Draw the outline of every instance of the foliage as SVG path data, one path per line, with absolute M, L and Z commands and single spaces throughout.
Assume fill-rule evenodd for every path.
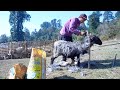
M 100 19 L 99 21 L 101 15 L 103 15 L 99 12 L 101 11 L 95 11 L 97 12 L 93 12 L 88 18 L 89 18 L 88 22 L 89 28 L 89 32 L 92 33 L 97 34 L 99 32 L 96 30 L 100 23 Z
M 25 33 L 24 38 L 26 41 L 30 41 L 31 39 L 30 40 L 31 36 L 30 38 L 30 33 L 28 29 L 26 28 L 24 28 L 24 35 Z
M 50 21 L 52 22 L 44 22 L 40 25 L 41 27 L 37 32 L 36 30 L 31 33 L 31 39 L 32 41 L 37 40 L 41 40 L 39 41 L 45 40 L 49 40 L 58 39 L 59 32 L 62 26 L 61 25 L 61 20 L 59 19 L 60 20 L 54 19 L 52 20 Z
M 118 20 L 120 17 L 120 11 L 117 11 L 115 15 L 115 16 Z
M 6 34 L 2 34 L 0 37 L 0 43 L 4 43 L 8 42 L 8 36 L 7 38 Z
M 6 35 L 1 35 L 0 40 L 0 42 L 14 41 L 25 41 L 23 40 L 30 41 L 35 41 L 40 40 L 38 41 L 47 40 L 58 39 L 60 29 L 62 28 L 61 24 L 61 20 L 59 18 L 58 20 L 54 18 L 49 22 L 46 21 L 41 24 L 40 23 L 40 28 L 41 29 L 37 30 L 36 29 L 30 33 L 30 31 L 26 28 L 23 27 L 23 23 L 26 21 L 30 21 L 31 16 L 25 11 L 10 11 L 9 21 L 11 28 L 10 30 L 11 36 L 7 37 Z M 100 18 L 102 15 L 100 11 L 95 11 L 90 15 L 88 17 L 88 25 L 86 28 L 84 24 L 81 24 L 81 26 L 77 28 L 82 31 L 82 30 L 86 30 L 86 29 L 91 33 L 99 36 L 104 40 L 115 39 L 113 38 L 119 37 L 120 39 L 120 11 L 118 11 L 115 13 L 115 17 L 114 17 L 112 12 L 110 11 L 105 11 L 103 15 L 103 22 L 100 22 Z M 78 41 L 82 39 L 84 37 L 80 36 L 73 35 L 73 40 Z
M 113 13 L 110 11 L 105 11 L 103 15 L 104 19 L 103 17 L 103 22 L 108 22 L 114 19 Z
M 10 11 L 9 21 L 11 28 L 10 32 L 11 32 L 12 41 L 24 41 L 24 35 L 25 35 L 23 31 L 22 32 L 23 28 L 23 22 L 24 24 L 25 20 L 30 21 L 31 16 L 25 11 Z

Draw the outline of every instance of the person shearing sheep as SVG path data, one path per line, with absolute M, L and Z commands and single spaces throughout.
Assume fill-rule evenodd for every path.
M 80 36 L 78 35 L 84 36 L 82 35 L 88 34 L 88 30 L 84 30 L 84 32 L 81 31 L 77 29 L 81 24 L 82 24 L 86 25 L 84 23 L 87 19 L 87 15 L 86 14 L 82 14 L 77 18 L 72 18 L 67 21 L 64 25 L 60 31 L 59 39 L 62 40 L 66 41 L 70 41 L 73 42 L 72 35 L 74 34 Z

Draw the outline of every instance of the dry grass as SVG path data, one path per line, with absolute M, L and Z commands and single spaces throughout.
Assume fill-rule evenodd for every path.
M 72 73 L 68 72 L 67 68 L 65 67 L 61 69 L 63 70 L 56 70 L 48 75 L 47 78 L 48 79 L 120 79 L 120 44 L 112 45 L 112 43 L 119 43 L 120 41 L 107 41 L 109 42 L 104 42 L 102 46 L 98 46 L 96 45 L 91 48 L 91 69 L 88 69 L 87 66 L 88 55 L 81 56 L 81 64 L 84 65 L 83 69 L 80 71 L 75 73 Z M 13 60 L 1 60 L 0 63 L 0 78 L 3 79 L 6 77 L 9 70 L 12 66 L 14 64 L 19 63 L 23 63 L 27 66 L 28 66 L 29 60 L 30 59 L 15 59 Z M 112 67 L 112 62 L 115 57 L 115 54 L 117 54 L 116 63 L 115 61 L 115 65 L 112 69 L 111 65 Z M 49 65 L 50 61 L 50 57 L 47 57 L 47 66 Z M 61 59 L 61 57 L 60 57 L 56 59 L 56 61 L 60 61 Z M 81 76 L 81 71 L 84 73 L 84 76 Z M 110 46 L 106 44 L 111 44 Z M 69 58 L 68 61 L 70 60 Z M 107 46 L 104 46 L 105 45 Z

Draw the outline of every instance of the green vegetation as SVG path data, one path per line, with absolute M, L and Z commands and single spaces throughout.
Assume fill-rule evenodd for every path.
M 11 37 L 12 41 L 24 41 L 24 35 L 25 37 L 23 30 L 23 22 L 24 24 L 25 20 L 30 21 L 31 16 L 29 14 L 28 15 L 26 11 L 10 11 L 9 21 L 11 28 L 10 33 L 11 31 Z
M 61 20 L 59 19 L 54 19 L 49 22 L 44 22 L 40 25 L 40 29 L 38 30 L 34 30 L 30 33 L 29 29 L 23 27 L 24 22 L 26 21 L 30 21 L 30 18 L 33 18 L 25 11 L 10 11 L 9 21 L 11 28 L 10 30 L 11 34 L 10 36 L 6 36 L 6 34 L 1 35 L 0 38 L 0 43 L 5 43 L 11 41 L 38 41 L 47 40 L 58 39 L 60 29 L 62 28 L 61 24 Z M 103 40 L 107 40 L 116 38 L 120 38 L 120 11 L 117 11 L 114 17 L 113 14 L 111 11 L 105 11 L 103 14 L 103 22 L 100 22 L 100 18 L 102 15 L 100 11 L 95 11 L 90 15 L 88 17 L 88 25 L 87 27 L 89 32 L 92 34 L 98 35 Z M 74 34 L 73 38 L 76 42 L 76 40 L 80 40 L 83 38 L 80 36 L 75 36 Z M 83 28 L 79 27 L 78 29 L 84 30 Z

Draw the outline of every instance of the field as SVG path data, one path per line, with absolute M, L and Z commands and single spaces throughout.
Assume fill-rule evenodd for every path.
M 72 73 L 68 71 L 66 67 L 61 67 L 61 70 L 56 70 L 54 71 L 48 75 L 47 74 L 47 79 L 120 79 L 120 41 L 118 40 L 111 40 L 107 41 L 104 41 L 102 46 L 94 45 L 91 49 L 91 68 L 89 69 L 87 68 L 87 64 L 86 64 L 88 60 L 89 56 L 87 54 L 83 56 L 80 57 L 81 61 L 81 64 L 84 65 L 82 69 L 80 69 L 80 71 Z M 22 63 L 27 66 L 28 66 L 29 60 L 31 59 L 27 58 L 25 59 L 14 59 L 4 60 L 0 60 L 0 77 L 1 79 L 5 79 L 5 77 L 7 77 L 9 69 L 15 64 L 18 63 Z M 112 67 L 112 63 L 115 58 L 115 55 L 117 54 L 116 58 L 115 65 L 116 66 Z M 49 65 L 50 61 L 50 57 L 47 57 L 47 66 Z M 60 61 L 61 59 L 61 57 L 60 57 L 56 59 L 56 61 Z M 70 59 L 67 60 L 70 61 Z M 83 75 L 80 74 L 82 73 Z

